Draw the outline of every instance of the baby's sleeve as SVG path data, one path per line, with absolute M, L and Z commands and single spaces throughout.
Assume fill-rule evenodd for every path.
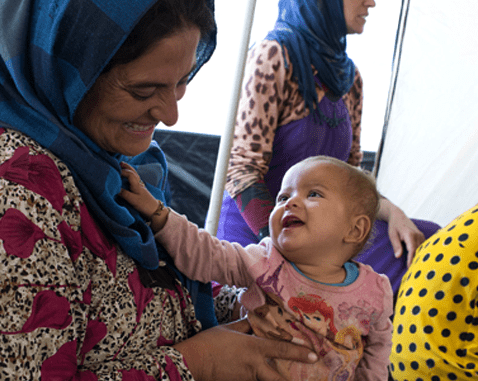
M 377 286 L 382 292 L 382 296 L 383 306 L 382 311 L 375 321 L 371 323 L 370 330 L 366 338 L 363 357 L 360 362 L 356 370 L 355 376 L 355 380 L 366 381 L 364 380 L 385 381 L 388 379 L 388 373 L 389 357 L 391 352 L 392 342 L 392 323 L 390 318 L 393 313 L 393 293 L 389 279 L 384 275 L 377 275 Z

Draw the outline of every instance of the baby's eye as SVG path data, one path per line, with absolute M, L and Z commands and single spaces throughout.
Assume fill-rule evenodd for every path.
M 282 194 L 277 197 L 277 202 L 282 202 L 287 201 L 288 197 L 288 195 Z
M 310 191 L 309 193 L 309 197 L 322 197 L 322 196 L 319 192 L 315 191 Z

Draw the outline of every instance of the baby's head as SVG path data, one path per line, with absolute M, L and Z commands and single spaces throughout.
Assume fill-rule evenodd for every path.
M 294 256 L 294 252 L 314 249 L 332 253 L 342 253 L 346 250 L 344 261 L 348 260 L 357 254 L 363 247 L 368 239 L 377 214 L 379 202 L 379 196 L 373 177 L 360 169 L 334 158 L 323 156 L 315 156 L 304 160 L 291 167 L 286 173 L 283 179 L 281 189 L 278 194 L 275 207 L 270 218 L 270 227 L 271 237 L 275 246 L 290 260 L 294 262 L 302 258 L 290 258 L 287 254 Z

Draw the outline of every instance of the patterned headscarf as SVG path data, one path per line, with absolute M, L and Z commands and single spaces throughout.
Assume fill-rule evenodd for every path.
M 67 164 L 86 203 L 103 227 L 108 230 L 124 251 L 146 269 L 158 268 L 159 259 L 158 252 L 152 232 L 138 213 L 116 197 L 122 186 L 120 162 L 125 160 L 137 168 L 140 175 L 150 191 L 157 198 L 166 202 L 167 168 L 164 154 L 154 141 L 145 153 L 132 158 L 111 154 L 100 148 L 90 139 L 73 125 L 73 117 L 78 104 L 94 83 L 106 65 L 144 14 L 158 0 L 1 0 L 0 13 L 0 125 L 23 132 L 51 151 Z M 197 69 L 191 74 L 190 79 L 211 56 L 216 46 L 216 29 L 200 41 L 197 51 Z M 207 0 L 208 5 L 214 12 L 214 0 Z
M 348 92 L 354 81 L 355 68 L 353 63 L 346 53 L 346 38 L 347 30 L 344 15 L 342 0 L 279 0 L 279 15 L 274 28 L 265 38 L 269 40 L 276 40 L 287 48 L 293 68 L 293 76 L 298 79 L 299 89 L 305 100 L 307 107 L 312 110 L 317 101 L 312 65 L 317 69 L 320 81 L 324 84 L 337 96 L 341 96 Z

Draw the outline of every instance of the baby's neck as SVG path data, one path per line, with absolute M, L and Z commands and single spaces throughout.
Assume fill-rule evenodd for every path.
M 341 265 L 329 264 L 325 266 L 320 266 L 320 269 L 316 266 L 303 265 L 299 264 L 295 264 L 295 267 L 305 276 L 315 281 L 322 283 L 333 284 L 337 284 L 342 283 L 346 280 L 347 272 L 343 264 Z

